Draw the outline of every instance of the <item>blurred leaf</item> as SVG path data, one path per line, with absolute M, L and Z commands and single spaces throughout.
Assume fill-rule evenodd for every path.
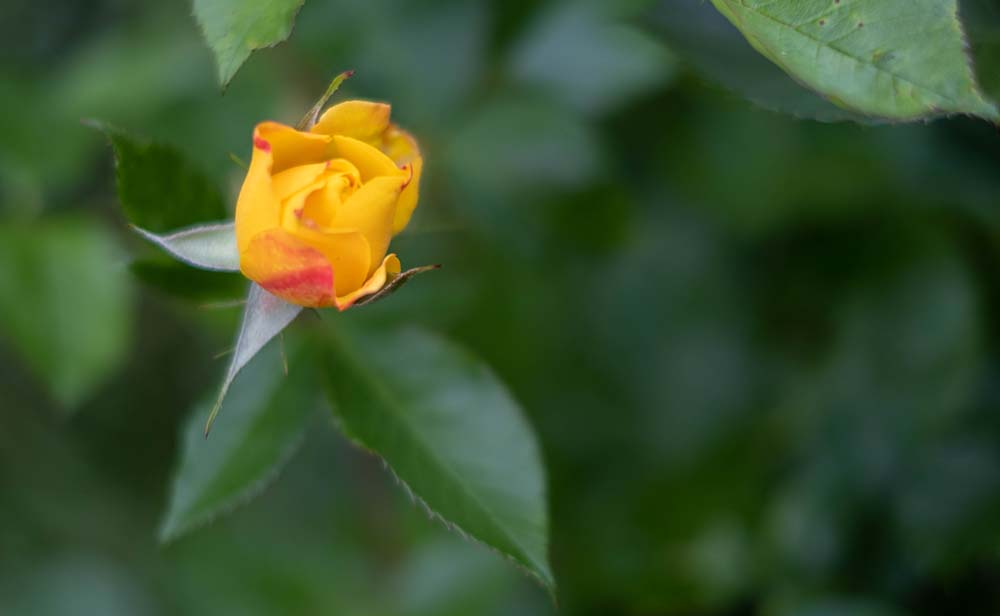
M 503 245 L 508 254 L 529 254 L 537 257 L 544 242 L 541 236 L 545 227 L 547 198 L 560 191 L 579 189 L 601 182 L 607 175 L 602 149 L 592 125 L 554 103 L 523 95 L 517 99 L 503 97 L 478 108 L 475 115 L 456 129 L 443 155 L 445 169 L 457 193 L 455 200 L 474 224 L 484 230 L 483 237 Z
M 633 97 L 657 86 L 670 79 L 676 70 L 673 56 L 656 41 L 637 29 L 612 19 L 610 6 L 591 3 L 564 2 L 554 6 L 542 14 L 515 49 L 511 61 L 514 75 L 524 82 L 539 85 L 558 99 L 583 112 L 600 113 L 626 103 Z
M 228 216 L 223 200 L 213 183 L 177 150 L 169 145 L 149 142 L 132 137 L 123 131 L 99 121 L 89 120 L 88 124 L 105 133 L 115 153 L 118 197 L 126 217 L 131 224 L 155 233 L 171 231 L 197 223 L 224 219 Z
M 433 129 L 449 131 L 456 113 L 460 113 L 487 70 L 486 58 L 492 35 L 490 29 L 492 9 L 486 1 L 434 2 L 432 11 L 429 5 L 391 0 L 367 0 L 363 2 L 314 2 L 309 5 L 309 19 L 300 20 L 296 27 L 295 47 L 326 64 L 329 58 L 350 57 L 350 67 L 358 70 L 347 86 L 348 90 L 356 87 L 367 96 L 374 96 L 393 102 L 393 118 L 421 137 Z M 350 23 L 351 28 L 330 28 L 331 23 Z M 413 62 L 413 50 L 419 50 L 420 62 Z
M 708 79 L 743 96 L 762 108 L 785 113 L 798 117 L 830 122 L 847 120 L 871 121 L 863 116 L 838 107 L 807 88 L 801 86 L 774 64 L 755 52 L 738 30 L 704 0 L 662 0 L 651 13 L 649 22 L 655 31 L 665 36 L 671 48 Z
M 234 222 L 201 225 L 163 235 L 157 235 L 139 227 L 134 227 L 136 232 L 149 241 L 159 246 L 179 260 L 194 267 L 211 271 L 236 272 L 240 270 L 240 259 L 237 247 Z
M 129 266 L 131 273 L 141 281 L 170 295 L 184 299 L 203 302 L 243 301 L 247 292 L 247 279 L 240 275 L 199 270 L 173 260 L 164 259 L 145 259 L 132 262 Z
M 282 331 L 303 309 L 299 306 L 291 304 L 268 293 L 256 284 L 252 284 L 248 293 L 241 324 L 230 364 L 221 386 L 216 403 L 209 414 L 204 427 L 204 434 L 207 436 L 231 384 L 241 370 L 268 342 Z
M 535 99 L 522 97 L 517 99 L 502 99 L 482 108 L 467 124 L 460 126 L 454 137 L 448 161 L 456 170 L 455 175 L 464 183 L 483 185 L 482 192 L 500 189 L 509 192 L 528 187 L 574 187 L 592 180 L 599 165 L 601 154 L 599 146 L 589 126 L 557 106 Z
M 497 614 L 496 607 L 510 600 L 509 593 L 516 580 L 517 574 L 494 555 L 453 536 L 443 535 L 412 549 L 390 583 L 391 592 L 385 593 L 391 598 L 392 614 L 399 616 L 467 616 L 471 614 Z M 530 610 L 514 610 L 509 607 L 504 613 L 517 614 L 534 613 Z
M 54 397 L 70 408 L 82 401 L 116 369 L 124 357 L 130 332 L 130 308 L 128 286 L 122 274 L 113 237 L 94 222 L 79 220 L 61 220 L 24 226 L 0 225 L 0 330 L 40 379 L 47 383 Z
M 992 119 L 999 117 L 996 107 L 979 93 L 968 60 L 955 0 L 908 0 L 860 1 L 841 4 L 822 1 L 805 3 L 800 0 L 749 1 L 713 0 L 713 5 L 743 32 L 754 48 L 791 75 L 840 105 L 873 116 L 899 120 L 911 120 L 951 113 L 966 113 Z
M 30 614 L 34 616 L 87 616 L 98 614 L 105 616 L 131 616 L 154 613 L 153 597 L 140 581 L 140 574 L 135 570 L 100 553 L 88 552 L 78 548 L 49 554 L 42 560 L 4 576 L 0 584 L 0 610 L 5 614 Z
M 214 53 L 218 67 L 220 84 L 225 87 L 243 63 L 253 51 L 278 44 L 290 35 L 295 17 L 305 0 L 272 0 L 265 2 L 254 0 L 194 0 L 194 14 L 209 46 Z
M 966 412 L 981 379 L 983 324 L 975 286 L 955 249 L 939 239 L 940 245 L 915 243 L 907 249 L 913 251 L 867 285 L 859 285 L 855 292 L 843 298 L 835 344 L 828 368 L 826 401 L 840 406 L 840 418 L 854 417 L 867 424 L 880 422 L 888 429 L 929 433 L 943 432 Z M 876 263 L 868 265 L 869 273 L 893 259 L 880 252 Z M 850 449 L 860 458 L 867 453 L 860 444 Z M 897 252 L 905 240 L 904 232 L 896 232 Z M 858 233 L 853 239 L 860 254 L 864 242 Z M 878 474 L 868 467 L 864 475 L 871 479 Z
M 383 457 L 402 484 L 450 528 L 493 547 L 533 574 L 551 591 L 554 584 L 547 557 L 548 528 L 545 491 L 545 475 L 534 433 L 509 393 L 483 363 L 445 341 L 418 329 L 364 336 L 330 333 L 328 350 L 327 377 L 335 412 L 349 438 Z
M 776 602 L 767 612 L 776 616 L 901 616 L 901 613 L 888 604 L 865 597 L 841 596 L 827 596 L 829 597 L 784 599 Z
M 307 421 L 315 407 L 313 363 L 304 352 L 296 353 L 285 377 L 276 346 L 253 361 L 233 384 L 231 393 L 224 402 L 225 419 L 210 439 L 205 440 L 203 428 L 212 407 L 211 401 L 199 405 L 186 423 L 181 454 L 174 478 L 168 509 L 160 528 L 160 541 L 170 541 L 251 500 L 269 484 L 301 443 Z

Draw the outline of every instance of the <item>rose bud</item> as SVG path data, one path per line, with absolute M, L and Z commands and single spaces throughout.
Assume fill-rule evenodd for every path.
M 307 307 L 335 307 L 343 311 L 361 298 L 378 291 L 401 270 L 399 258 L 387 253 L 391 238 L 405 228 L 417 204 L 422 159 L 414 137 L 390 123 L 390 105 L 364 101 L 347 101 L 330 107 L 307 133 L 276 122 L 263 122 L 254 129 L 252 160 L 237 202 L 235 226 L 242 273 L 267 291 L 291 303 Z

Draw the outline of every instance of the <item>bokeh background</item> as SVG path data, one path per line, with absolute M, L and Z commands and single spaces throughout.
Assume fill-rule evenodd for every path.
M 0 10 L 0 421 L 0 613 L 18 615 L 316 614 L 359 615 L 549 615 L 557 612 L 544 591 L 497 555 L 450 534 L 413 505 L 376 460 L 347 444 L 319 406 L 304 445 L 273 484 L 249 505 L 166 547 L 156 541 L 184 417 L 218 383 L 239 310 L 206 309 L 205 302 L 232 291 L 232 281 L 169 284 L 172 270 L 155 267 L 155 252 L 131 236 L 116 205 L 111 155 L 102 136 L 79 120 L 94 117 L 180 147 L 234 197 L 243 173 L 227 155 L 248 156 L 251 126 L 264 118 L 294 123 L 341 69 L 358 70 L 341 94 L 392 101 L 395 118 L 421 138 L 428 174 L 415 223 L 395 244 L 405 264 L 444 263 L 380 305 L 336 318 L 422 324 L 450 335 L 485 358 L 512 390 L 538 430 L 550 477 L 551 554 L 564 615 L 881 615 L 1000 614 L 1000 135 L 986 122 L 960 117 L 911 125 L 824 124 L 776 110 L 839 119 L 825 107 L 817 114 L 788 81 L 759 79 L 733 59 L 761 62 L 707 3 L 686 0 L 603 2 L 448 0 L 307 0 L 288 43 L 254 54 L 221 96 L 210 55 L 184 2 L 5 0 Z

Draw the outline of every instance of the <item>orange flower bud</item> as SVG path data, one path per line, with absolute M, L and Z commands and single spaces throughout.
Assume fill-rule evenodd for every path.
M 308 133 L 275 122 L 264 122 L 255 127 L 253 157 L 237 203 L 235 225 L 241 272 L 266 290 L 291 303 L 308 307 L 336 307 L 343 311 L 360 298 L 378 291 L 392 275 L 400 273 L 400 263 L 395 255 L 387 253 L 392 236 L 405 228 L 417 204 L 422 159 L 414 137 L 389 122 L 390 106 L 366 101 L 346 101 L 328 109 Z

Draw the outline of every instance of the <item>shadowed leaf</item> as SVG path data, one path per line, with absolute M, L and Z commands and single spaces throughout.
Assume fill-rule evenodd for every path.
M 235 381 L 229 396 L 224 400 L 225 420 L 210 441 L 203 439 L 203 427 L 211 407 L 211 401 L 198 406 L 187 421 L 182 438 L 182 448 L 171 491 L 169 506 L 161 525 L 160 541 L 169 541 L 247 502 L 263 490 L 277 474 L 302 441 L 306 424 L 316 406 L 313 364 L 302 351 L 294 355 L 289 376 L 285 376 L 276 348 L 259 355 Z
M 225 219 L 228 215 L 222 197 L 212 181 L 172 146 L 148 141 L 134 137 L 121 130 L 99 121 L 89 120 L 88 125 L 100 130 L 108 137 L 115 154 L 118 197 L 126 217 L 132 225 L 154 233 L 165 233 L 194 224 Z

